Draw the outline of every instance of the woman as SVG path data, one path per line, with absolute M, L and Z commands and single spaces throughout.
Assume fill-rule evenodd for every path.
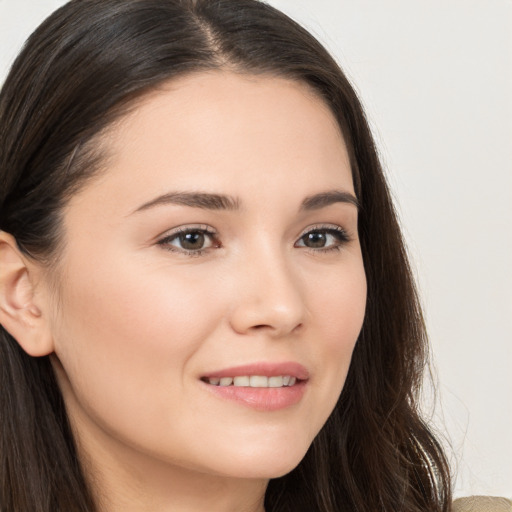
M 274 8 L 253 0 L 73 0 L 37 28 L 13 66 L 0 95 L 0 265 L 1 381 L 1 509 L 12 511 L 308 511 L 438 511 L 450 509 L 449 471 L 441 448 L 418 413 L 416 399 L 427 352 L 424 326 L 396 217 L 361 105 L 340 68 L 312 36 Z

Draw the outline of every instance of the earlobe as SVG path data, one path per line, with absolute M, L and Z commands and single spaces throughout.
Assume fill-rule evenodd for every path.
M 47 320 L 43 314 L 42 305 L 35 300 L 34 279 L 35 266 L 29 264 L 26 258 L 20 251 L 14 238 L 10 234 L 0 231 L 0 323 L 17 341 L 22 348 L 30 355 L 36 357 L 47 355 L 53 351 L 53 341 Z

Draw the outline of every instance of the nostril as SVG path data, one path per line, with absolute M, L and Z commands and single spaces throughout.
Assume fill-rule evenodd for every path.
M 247 292 L 247 295 L 237 302 L 230 314 L 229 320 L 232 327 L 237 333 L 253 333 L 268 334 L 270 336 L 280 336 L 294 332 L 296 333 L 303 325 L 305 311 L 304 302 L 296 297 L 283 297 L 277 293 L 265 293 L 263 297 L 259 297 L 256 293 L 251 293 Z
M 258 324 L 251 327 L 251 330 L 259 332 L 268 330 L 269 332 L 274 333 L 282 332 L 297 333 L 304 325 L 300 323 L 294 327 L 290 329 L 287 327 L 281 328 L 277 325 L 275 326 L 267 324 Z

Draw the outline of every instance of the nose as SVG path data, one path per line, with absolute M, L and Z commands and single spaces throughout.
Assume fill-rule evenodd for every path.
M 234 274 L 236 290 L 234 297 L 234 306 L 231 313 L 230 323 L 233 329 L 239 334 L 254 334 L 263 332 L 269 336 L 277 338 L 285 336 L 299 330 L 303 325 L 306 313 L 305 298 L 298 275 L 293 270 L 291 263 L 286 261 L 284 255 L 276 254 L 277 251 L 268 251 L 264 254 L 258 253 L 239 265 Z

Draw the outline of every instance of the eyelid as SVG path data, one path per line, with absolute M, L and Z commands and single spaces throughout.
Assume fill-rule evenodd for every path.
M 193 231 L 201 231 L 213 236 L 217 235 L 217 231 L 209 225 L 203 224 L 184 224 L 170 229 L 165 231 L 161 234 L 156 237 L 158 241 L 176 236 L 183 233 L 187 233 Z
M 298 238 L 294 245 L 294 246 L 317 254 L 320 253 L 326 253 L 334 251 L 338 251 L 346 244 L 352 241 L 352 237 L 347 230 L 340 226 L 335 224 L 321 224 L 319 225 L 313 225 L 306 228 Z M 309 247 L 305 244 L 297 245 L 304 237 L 313 232 L 323 232 L 329 235 L 337 237 L 337 242 L 328 246 L 316 248 Z
M 345 236 L 350 241 L 351 237 L 348 230 L 339 225 L 335 224 L 316 224 L 307 227 L 302 231 L 298 238 L 300 239 L 309 233 L 313 231 L 333 231 L 341 234 Z
M 203 224 L 192 224 L 188 225 L 184 225 L 168 230 L 157 238 L 156 244 L 166 250 L 187 256 L 199 256 L 213 248 L 217 248 L 222 247 L 217 238 L 218 234 L 217 231 L 210 226 Z M 209 237 L 212 242 L 212 246 L 200 249 L 190 250 L 171 245 L 170 242 L 182 234 L 185 234 L 193 232 L 200 232 Z

